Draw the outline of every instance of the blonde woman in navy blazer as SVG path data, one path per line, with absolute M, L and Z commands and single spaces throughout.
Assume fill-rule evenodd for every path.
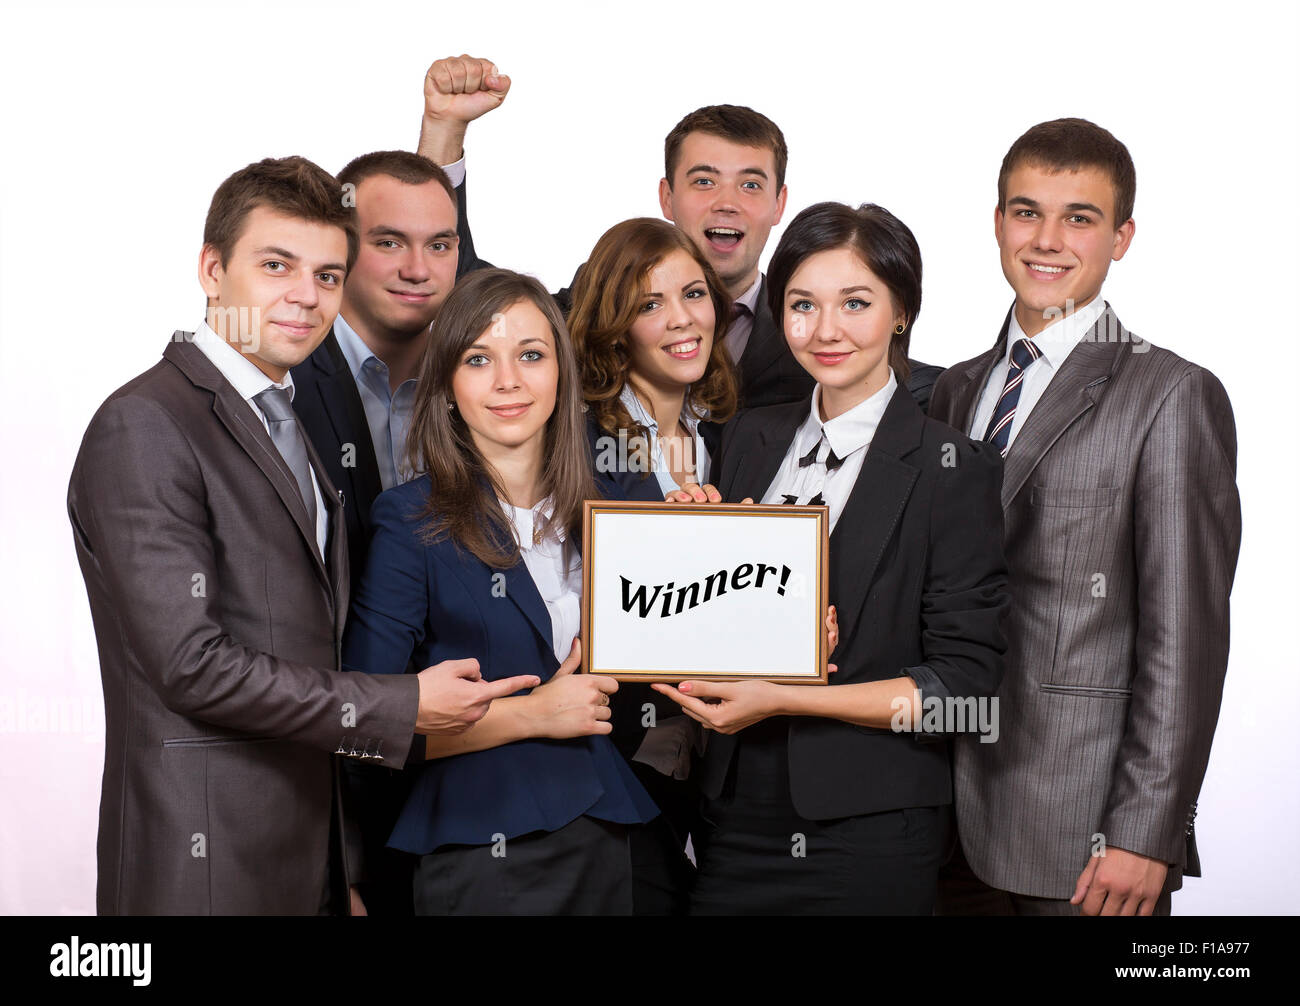
M 562 318 L 538 281 L 503 270 L 485 270 L 459 282 L 440 312 L 422 369 L 410 436 L 412 468 L 426 474 L 380 495 L 372 511 L 374 536 L 344 642 L 344 665 L 373 673 L 403 673 L 411 661 L 464 659 L 467 672 L 490 680 L 530 672 L 544 681 L 536 690 L 496 701 L 484 718 L 460 735 L 431 739 L 388 845 L 419 856 L 414 893 L 417 914 L 486 914 L 625 913 L 632 910 L 627 828 L 653 819 L 656 808 L 610 740 L 609 696 L 619 687 L 610 677 L 576 674 L 582 561 L 576 546 L 583 499 L 594 495 L 576 367 Z
M 768 275 L 772 314 L 781 320 L 793 355 L 818 381 L 810 399 L 743 412 L 724 428 L 711 487 L 689 487 L 676 498 L 826 505 L 830 508 L 830 600 L 839 611 L 840 641 L 830 656 L 839 669 L 825 689 L 756 682 L 655 685 L 711 731 L 698 776 L 706 825 L 697 841 L 699 870 L 691 907 L 695 913 L 835 913 L 928 914 L 933 910 L 939 868 L 951 845 L 950 755 L 942 732 L 959 725 L 940 713 L 988 700 L 999 684 L 1005 647 L 1001 624 L 1007 601 L 1000 504 L 1001 460 L 997 451 L 925 416 L 906 390 L 908 337 L 920 306 L 921 254 L 909 229 L 881 207 L 822 203 L 799 213 L 779 242 Z

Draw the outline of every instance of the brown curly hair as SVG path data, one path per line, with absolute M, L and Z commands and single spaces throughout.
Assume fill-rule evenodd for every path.
M 731 319 L 731 301 L 715 271 L 690 240 L 674 225 L 654 218 L 633 218 L 612 226 L 599 240 L 575 280 L 568 326 L 580 364 L 583 397 L 601 430 L 611 435 L 647 436 L 643 425 L 634 422 L 620 397 L 631 369 L 627 335 L 636 319 L 649 273 L 674 251 L 685 251 L 702 269 L 716 315 L 710 356 L 702 379 L 689 389 L 686 406 L 694 416 L 723 423 L 735 413 L 738 395 L 734 369 L 723 340 Z

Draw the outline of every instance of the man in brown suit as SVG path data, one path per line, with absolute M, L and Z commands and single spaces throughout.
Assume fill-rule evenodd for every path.
M 373 676 L 340 671 L 340 641 L 347 610 L 347 552 L 343 503 L 292 415 L 290 367 L 305 359 L 331 328 L 356 248 L 355 228 L 336 181 L 313 163 L 294 157 L 251 164 L 221 184 L 209 209 L 198 273 L 208 301 L 208 321 L 194 333 L 176 332 L 158 364 L 111 395 L 90 422 L 72 474 L 67 504 L 97 634 L 106 709 L 106 746 L 99 826 L 97 907 L 101 914 L 309 914 L 348 910 L 347 864 L 339 854 L 348 834 L 333 755 L 398 766 L 424 754 L 414 735 L 467 730 L 494 698 L 537 683 L 535 676 L 483 683 L 474 660 L 447 661 L 413 676 Z
M 995 744 L 958 736 L 954 751 L 959 849 L 941 879 L 940 910 L 951 913 L 1084 914 L 1166 914 L 1183 874 L 1200 875 L 1192 824 L 1221 701 L 1228 651 L 1229 597 L 1240 543 L 1241 517 L 1235 480 L 1236 440 L 1231 404 L 1215 375 L 1124 330 L 1100 291 L 1110 265 L 1125 254 L 1133 237 L 1134 166 L 1126 148 L 1108 132 L 1085 120 L 1063 119 L 1034 126 L 1012 146 L 1002 165 L 995 223 L 1004 274 L 1017 295 L 994 348 L 948 370 L 935 386 L 930 415 L 999 447 L 1005 458 L 1002 498 L 1012 601 L 1006 671 L 999 693 L 1000 737 Z

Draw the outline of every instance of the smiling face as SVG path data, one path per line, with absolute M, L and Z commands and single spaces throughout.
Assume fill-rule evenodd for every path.
M 733 299 L 744 293 L 757 279 L 759 260 L 771 230 L 780 221 L 786 201 L 786 186 L 777 187 L 774 151 L 763 147 L 743 146 L 711 134 L 695 132 L 684 137 L 674 169 L 674 178 L 660 181 L 660 199 L 663 215 L 685 232 L 717 272 Z
M 480 453 L 490 460 L 515 450 L 536 451 L 540 458 L 547 423 L 556 406 L 559 371 L 553 334 L 550 323 L 533 302 L 518 301 L 499 314 L 462 355 L 452 378 L 452 397 Z
M 677 250 L 653 267 L 647 278 L 637 317 L 628 334 L 628 347 L 633 381 L 672 392 L 678 391 L 702 379 L 709 361 L 716 319 L 714 308 L 703 270 L 686 251 Z
M 199 278 L 208 300 L 209 324 L 215 331 L 242 352 L 271 379 L 280 383 L 288 369 L 302 362 L 321 343 L 331 327 L 341 304 L 348 249 L 346 232 L 339 226 L 305 220 L 259 205 L 250 211 L 224 265 L 215 246 L 205 245 L 200 255 Z
M 842 414 L 884 387 L 889 377 L 888 353 L 895 326 L 907 320 L 895 306 L 889 290 L 850 247 L 823 250 L 806 258 L 793 273 L 785 289 L 783 327 L 794 358 L 822 385 L 821 403 L 824 420 Z
M 411 185 L 385 174 L 374 174 L 360 181 L 355 194 L 360 245 L 357 260 L 347 279 L 342 310 L 349 322 L 380 339 L 406 339 L 425 333 L 455 282 L 458 261 L 457 208 L 437 180 Z
M 995 210 L 995 228 L 1004 274 L 1016 293 L 1016 319 L 1031 338 L 1064 313 L 1081 308 L 1096 298 L 1106 277 L 1110 263 L 1124 257 L 1134 234 L 1133 220 L 1114 222 L 1115 191 L 1110 179 L 1103 170 L 1091 166 L 1075 171 L 1051 172 L 1030 162 L 1016 167 L 1007 177 L 1005 209 Z

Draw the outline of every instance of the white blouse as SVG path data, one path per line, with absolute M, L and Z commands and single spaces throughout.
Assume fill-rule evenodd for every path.
M 550 616 L 554 654 L 561 663 L 570 655 L 573 642 L 580 632 L 582 576 L 581 556 L 577 549 L 565 550 L 565 529 L 548 526 L 552 508 L 551 502 L 548 498 L 531 510 L 516 507 L 503 500 L 499 501 L 514 530 L 525 564 Z
M 625 384 L 619 399 L 628 410 L 631 419 L 645 427 L 649 441 L 651 470 L 659 484 L 661 492 L 665 495 L 680 488 L 676 482 L 661 446 L 656 419 L 643 404 L 629 383 Z M 683 427 L 691 437 L 693 445 L 694 481 L 701 485 L 707 484 L 710 471 L 710 458 L 698 429 L 700 420 L 690 413 L 689 405 L 685 402 L 680 420 Z
M 875 431 L 898 384 L 891 368 L 885 386 L 850 410 L 826 422 L 820 419 L 821 386 L 817 384 L 812 395 L 809 415 L 797 431 L 778 472 L 761 502 L 767 504 L 827 505 L 829 509 L 830 531 L 834 529 L 856 482 Z M 832 452 L 836 459 L 834 468 L 828 467 Z

